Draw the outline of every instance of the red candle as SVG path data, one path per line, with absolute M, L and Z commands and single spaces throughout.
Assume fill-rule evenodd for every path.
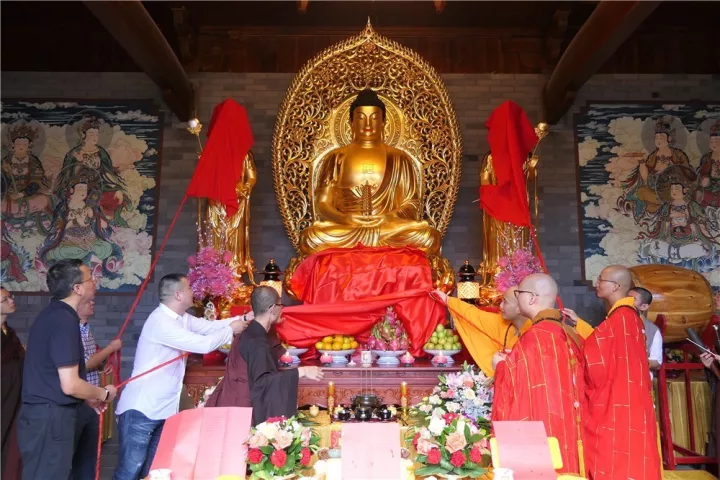
M 331 363 L 332 363 L 332 356 L 326 353 L 324 353 L 320 358 L 320 362 L 324 364 Z
M 406 354 L 401 357 L 401 362 L 404 364 L 409 365 L 413 363 L 414 363 L 414 358 L 408 351 Z
M 285 364 L 289 364 L 292 363 L 293 360 L 291 354 L 290 356 L 287 352 L 280 357 L 280 362 Z

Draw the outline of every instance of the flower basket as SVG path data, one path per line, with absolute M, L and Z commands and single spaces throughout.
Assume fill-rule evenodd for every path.
M 310 463 L 313 453 L 317 451 L 320 438 L 312 429 L 303 426 L 296 418 L 273 417 L 253 428 L 249 439 L 247 443 L 248 447 L 247 462 L 252 473 L 251 478 L 256 479 L 269 480 L 294 478 L 296 474 L 310 469 Z

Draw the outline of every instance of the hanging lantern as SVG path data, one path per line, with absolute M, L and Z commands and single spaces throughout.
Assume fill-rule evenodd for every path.
M 282 282 L 280 278 L 282 274 L 280 267 L 276 264 L 274 259 L 270 259 L 269 263 L 265 267 L 264 271 L 258 272 L 264 276 L 264 280 L 260 282 L 260 285 L 268 286 L 276 290 L 279 296 L 282 297 Z
M 476 304 L 477 299 L 480 297 L 480 284 L 475 280 L 476 272 L 468 260 L 466 260 L 463 266 L 459 269 L 458 274 L 459 280 L 457 284 L 457 297 L 471 304 Z

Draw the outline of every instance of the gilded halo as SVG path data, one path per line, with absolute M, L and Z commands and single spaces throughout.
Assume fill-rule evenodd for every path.
M 387 106 L 385 142 L 404 151 L 416 161 L 423 183 L 423 218 L 444 236 L 457 198 L 461 166 L 462 144 L 455 112 L 444 84 L 434 69 L 415 52 L 376 33 L 368 21 L 366 28 L 359 34 L 324 50 L 308 62 L 295 77 L 281 106 L 274 132 L 272 158 L 276 196 L 287 232 L 295 249 L 299 252 L 300 232 L 314 222 L 313 204 L 314 170 L 327 152 L 350 143 L 349 105 L 358 92 L 367 87 L 375 90 Z

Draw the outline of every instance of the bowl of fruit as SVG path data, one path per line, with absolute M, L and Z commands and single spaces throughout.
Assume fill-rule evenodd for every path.
M 356 348 L 358 347 L 358 343 L 353 336 L 346 336 L 340 334 L 327 336 L 314 345 L 320 354 L 327 354 L 331 356 L 333 364 L 344 365 L 348 363 L 348 356 L 355 352 Z
M 394 307 L 388 306 L 384 317 L 373 326 L 366 346 L 378 357 L 377 364 L 380 366 L 396 366 L 400 363 L 398 358 L 406 353 L 409 346 L 407 334 L 402 323 L 394 311 Z
M 435 356 L 442 355 L 447 357 L 445 363 L 451 364 L 454 363 L 452 356 L 461 352 L 462 348 L 459 337 L 455 331 L 447 328 L 443 325 L 439 324 L 436 328 L 428 342 L 424 346 L 424 351 L 429 354 Z
M 228 355 L 230 351 L 231 347 L 231 344 L 224 344 L 218 348 L 218 350 L 226 355 Z
M 292 364 L 295 365 L 301 363 L 299 356 L 307 352 L 309 348 L 297 348 L 291 345 L 286 345 L 288 344 L 282 343 L 283 347 L 285 348 L 287 353 L 292 357 Z

